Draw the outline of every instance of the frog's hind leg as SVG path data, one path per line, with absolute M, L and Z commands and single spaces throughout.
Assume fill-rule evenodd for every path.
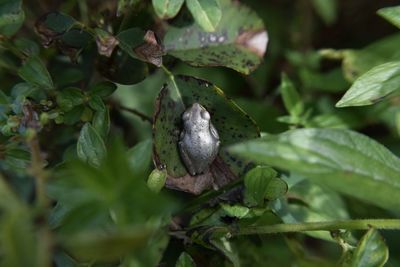
M 190 173 L 190 175 L 194 176 L 196 175 L 196 171 L 193 166 L 194 166 L 193 162 L 192 161 L 188 155 L 186 151 L 182 142 L 178 142 L 179 146 L 180 155 L 188 172 Z

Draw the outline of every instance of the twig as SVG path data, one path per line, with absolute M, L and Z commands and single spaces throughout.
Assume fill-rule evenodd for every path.
M 31 162 L 30 173 L 34 176 L 36 183 L 36 205 L 38 209 L 39 218 L 41 223 L 38 229 L 38 233 L 40 234 L 40 241 L 38 244 L 40 253 L 40 257 L 41 261 L 40 265 L 47 267 L 51 266 L 51 261 L 49 257 L 48 258 L 49 253 L 52 249 L 53 239 L 51 231 L 47 222 L 48 221 L 47 214 L 50 202 L 46 195 L 46 181 L 48 177 L 48 172 L 44 169 L 45 165 L 45 162 L 42 156 L 38 138 L 37 133 L 33 128 L 30 128 L 32 131 L 27 138 L 27 144 L 29 145 L 31 152 Z
M 32 175 L 36 178 L 36 193 L 37 203 L 36 203 L 39 208 L 48 208 L 48 201 L 45 190 L 45 184 L 48 176 L 46 171 L 44 169 L 45 163 L 41 153 L 40 147 L 36 132 L 34 132 L 32 137 L 29 138 L 28 142 L 31 152 L 31 166 L 30 170 Z
M 151 125 L 153 122 L 152 118 L 143 113 L 132 108 L 126 107 L 120 105 L 116 106 L 121 110 L 127 111 L 139 117 L 144 121 L 148 121 Z

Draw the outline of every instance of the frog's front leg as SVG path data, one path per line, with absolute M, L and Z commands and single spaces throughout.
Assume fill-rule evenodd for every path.
M 194 176 L 196 175 L 196 170 L 194 169 L 194 165 L 191 159 L 188 155 L 185 148 L 184 143 L 181 141 L 179 141 L 179 145 L 180 153 L 181 156 L 185 166 L 186 166 L 186 168 L 191 175 Z

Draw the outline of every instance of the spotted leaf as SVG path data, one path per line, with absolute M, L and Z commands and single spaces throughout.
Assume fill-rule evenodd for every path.
M 154 152 L 153 157 L 158 169 L 166 169 L 168 176 L 166 184 L 168 187 L 197 194 L 213 186 L 223 186 L 242 174 L 246 171 L 247 164 L 229 154 L 225 151 L 225 147 L 235 143 L 259 136 L 259 131 L 253 120 L 246 114 L 232 101 L 227 98 L 221 89 L 206 81 L 187 76 L 176 76 L 174 81 L 166 84 L 161 91 L 156 104 L 156 112 L 154 118 L 153 132 L 154 136 Z M 209 112 L 211 116 L 211 121 L 219 133 L 221 144 L 220 152 L 217 158 L 211 166 L 209 172 L 200 175 L 190 176 L 182 162 L 178 148 L 179 135 L 182 129 L 182 121 L 181 117 L 184 111 L 195 102 L 199 103 L 205 107 Z
M 268 40 L 268 36 L 262 21 L 255 12 L 235 1 L 227 0 L 221 0 L 222 17 L 220 21 L 213 32 L 206 32 L 198 25 L 194 23 L 186 27 L 181 27 L 169 26 L 163 42 L 167 53 L 180 59 L 194 66 L 224 66 L 245 74 L 249 74 L 252 71 L 260 64 L 265 53 Z

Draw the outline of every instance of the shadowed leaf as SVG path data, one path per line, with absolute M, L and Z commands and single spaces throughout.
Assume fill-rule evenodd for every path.
M 36 32 L 38 33 L 42 40 L 42 45 L 47 48 L 53 43 L 65 54 L 69 56 L 72 61 L 76 62 L 77 57 L 82 50 L 87 47 L 92 40 L 92 35 L 84 29 L 83 25 L 76 21 L 75 19 L 68 15 L 56 11 L 54 12 L 49 12 L 38 19 L 35 25 Z
M 183 252 L 179 257 L 177 262 L 175 266 L 176 267 L 196 267 L 196 265 L 193 260 L 191 256 L 185 252 Z
M 10 36 L 16 33 L 23 24 L 25 18 L 25 14 L 22 8 L 22 0 L 4 0 L 0 2 L 0 35 Z
M 213 181 L 212 176 L 218 177 L 214 183 L 221 186 L 229 182 L 233 176 L 239 176 L 245 172 L 247 164 L 229 154 L 225 151 L 225 147 L 231 144 L 249 139 L 258 137 L 258 129 L 253 120 L 247 115 L 232 101 L 227 99 L 220 89 L 206 81 L 187 76 L 176 76 L 174 82 L 168 82 L 161 91 L 157 101 L 153 127 L 154 133 L 154 152 L 153 156 L 158 169 L 166 168 L 169 177 L 167 181 L 167 186 L 194 193 L 199 193 L 212 185 Z M 221 147 L 219 155 L 212 165 L 211 169 L 211 173 L 207 173 L 193 177 L 188 174 L 181 160 L 178 148 L 179 135 L 182 129 L 182 122 L 181 117 L 186 108 L 191 106 L 195 102 L 199 103 L 207 109 L 211 116 L 211 120 L 220 135 Z
M 111 57 L 102 57 L 98 65 L 99 71 L 103 76 L 112 81 L 116 83 L 127 85 L 134 84 L 138 83 L 144 80 L 148 74 L 148 68 L 147 64 L 139 60 L 134 58 L 120 49 L 115 49 Z

